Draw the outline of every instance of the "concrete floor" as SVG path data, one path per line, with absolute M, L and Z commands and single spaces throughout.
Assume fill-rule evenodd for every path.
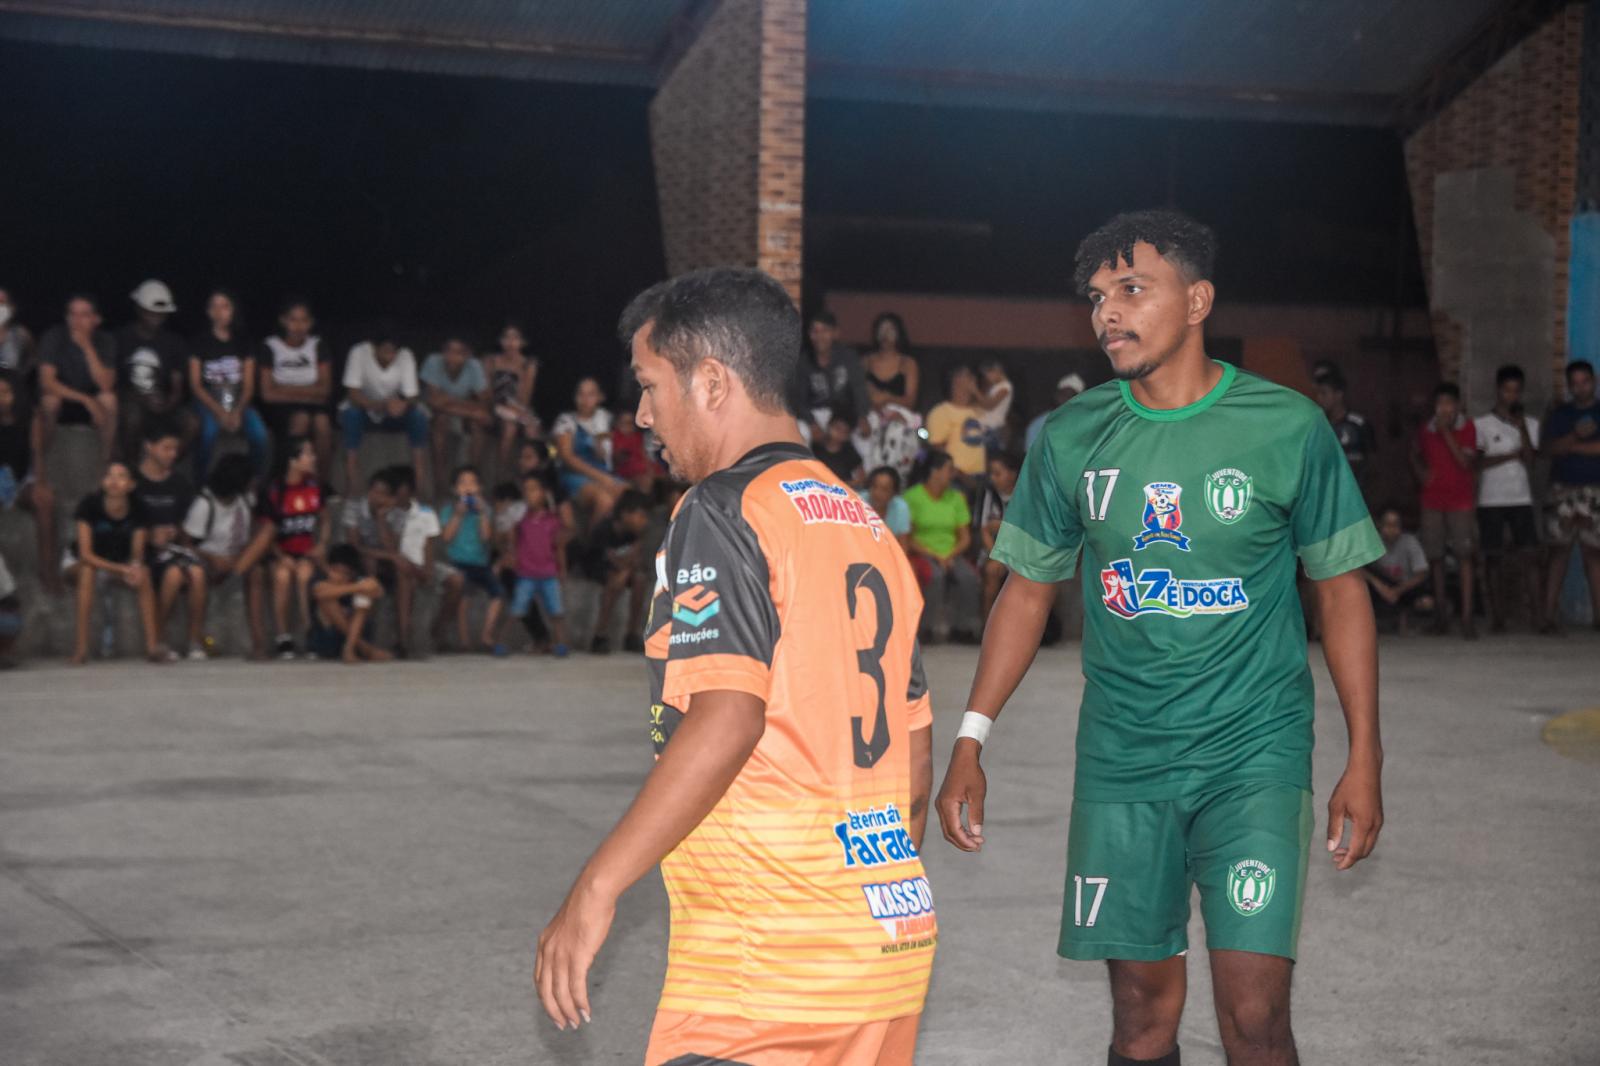
M 0 1056 L 6 1066 L 152 1066 L 166 1064 L 421 1066 L 639 1062 L 663 967 L 666 906 L 655 875 L 627 896 L 594 976 L 595 1025 L 563 1035 L 541 1018 L 530 990 L 531 944 L 581 862 L 626 803 L 649 764 L 640 665 L 579 657 L 568 661 L 443 659 L 379 669 L 316 664 L 41 667 L 0 676 Z M 1296 1001 L 1296 1026 L 1306 1063 L 1595 1064 L 1600 1056 L 1600 765 L 1564 758 L 1540 743 L 1540 725 L 1562 711 L 1600 704 L 1600 640 L 1587 633 L 1563 640 L 1391 641 L 1384 646 L 1388 825 L 1378 855 L 1349 874 L 1314 859 Z M 1055 958 L 1079 673 L 1076 647 L 1045 652 L 990 744 L 989 848 L 974 859 L 931 839 L 926 850 L 943 932 L 918 1063 L 1103 1063 L 1109 1014 L 1101 967 Z M 940 767 L 976 657 L 966 648 L 931 655 Z M 1187 1063 L 1220 1063 L 1202 950 L 1192 955 L 1192 1005 L 1182 1038 Z M 1343 765 L 1342 726 L 1319 660 L 1319 806 Z

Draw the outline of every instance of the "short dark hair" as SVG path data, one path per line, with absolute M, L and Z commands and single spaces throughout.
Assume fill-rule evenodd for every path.
M 1315 384 L 1327 386 L 1337 392 L 1345 392 L 1346 382 L 1343 372 L 1337 365 L 1326 361 L 1318 363 L 1313 372 L 1313 380 Z
M 867 475 L 866 484 L 870 485 L 876 478 L 886 475 L 891 478 L 896 495 L 900 492 L 902 484 L 901 474 L 894 466 L 884 465 L 875 468 Z
M 308 315 L 315 317 L 309 300 L 301 296 L 296 295 L 287 297 L 280 302 L 278 314 L 281 318 L 297 308 L 305 310 Z
M 80 291 L 69 293 L 63 305 L 64 310 L 69 308 L 75 302 L 82 301 L 88 303 L 93 310 L 97 313 L 99 312 L 99 303 L 96 297 L 86 292 Z
M 414 469 L 408 464 L 396 464 L 387 468 L 391 488 L 396 491 L 404 488 L 416 491 L 416 477 Z
M 1520 367 L 1514 364 L 1508 364 L 1497 368 L 1495 380 L 1497 387 L 1509 381 L 1515 381 L 1521 383 L 1525 382 L 1525 373 Z
M 619 319 L 619 335 L 625 346 L 648 323 L 651 327 L 647 343 L 654 352 L 671 361 L 683 381 L 702 358 L 717 358 L 738 376 L 753 399 L 766 410 L 784 410 L 787 405 L 786 395 L 798 363 L 802 334 L 798 312 L 783 285 L 762 271 L 747 268 L 717 267 L 687 273 L 648 288 L 632 300 Z
M 341 543 L 330 548 L 327 555 L 327 560 L 329 568 L 342 565 L 358 573 L 362 571 L 362 559 L 359 549 L 354 545 L 347 543 Z
M 920 484 L 926 481 L 929 476 L 953 462 L 952 457 L 946 452 L 937 448 L 927 450 L 923 455 L 914 469 L 911 480 L 913 484 Z
M 247 454 L 232 452 L 219 457 L 208 476 L 206 486 L 217 499 L 233 499 L 245 494 L 255 474 L 255 468 Z
M 526 476 L 515 483 L 508 480 L 497 483 L 492 490 L 492 496 L 495 501 L 504 502 L 511 502 L 521 499 L 521 492 L 519 488 L 520 481 L 526 481 Z
M 1009 470 L 1014 473 L 1020 473 L 1024 457 L 1012 451 L 1001 451 L 989 455 L 990 461 L 998 461 Z
M 1441 397 L 1448 396 L 1459 401 L 1460 397 L 1460 389 L 1455 383 L 1446 381 L 1438 384 L 1433 391 L 1433 398 L 1436 400 Z
M 313 443 L 308 436 L 289 436 L 283 441 L 281 449 L 276 450 L 274 454 L 273 475 L 274 480 L 279 480 L 285 477 L 288 469 L 289 463 L 301 453 L 305 447 Z
M 370 475 L 367 483 L 369 490 L 373 485 L 381 484 L 392 492 L 396 487 L 393 478 L 393 467 L 385 467 L 377 470 Z
M 634 489 L 623 491 L 614 507 L 614 514 L 620 515 L 637 511 L 648 511 L 650 504 L 649 498 L 643 493 Z
M 169 417 L 161 416 L 156 416 L 147 419 L 141 429 L 140 437 L 143 442 L 152 444 L 167 437 L 182 439 L 182 435 L 175 420 Z
M 818 308 L 811 313 L 806 320 L 808 325 L 820 323 L 831 328 L 837 328 L 837 317 L 831 310 L 824 308 Z
M 1209 227 L 1176 210 L 1158 208 L 1118 214 L 1087 237 L 1078 246 L 1075 257 L 1074 286 L 1079 295 L 1087 295 L 1091 278 L 1105 265 L 1115 267 L 1120 260 L 1132 265 L 1135 244 L 1147 243 L 1178 270 L 1189 283 L 1210 279 L 1214 269 L 1216 253 L 1216 236 Z
M 450 476 L 450 482 L 453 486 L 464 473 L 471 473 L 479 478 L 481 483 L 481 475 L 476 466 L 469 464 L 463 464 L 453 469 Z
M 548 489 L 549 487 L 546 483 L 546 476 L 543 471 L 535 470 L 530 470 L 523 473 L 520 477 L 518 483 L 525 486 L 528 481 L 535 481 Z
M 1574 374 L 1580 372 L 1585 372 L 1594 377 L 1594 369 L 1592 364 L 1586 360 L 1573 360 L 1567 366 L 1564 374 L 1569 382 Z

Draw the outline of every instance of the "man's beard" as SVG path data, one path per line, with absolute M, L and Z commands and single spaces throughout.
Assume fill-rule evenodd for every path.
M 1113 373 L 1116 378 L 1125 381 L 1135 381 L 1145 378 L 1156 370 L 1160 364 L 1155 362 L 1144 362 L 1131 367 L 1120 368 L 1113 364 Z

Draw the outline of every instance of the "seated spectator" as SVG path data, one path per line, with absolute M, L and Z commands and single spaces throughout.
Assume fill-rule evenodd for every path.
M 333 547 L 327 554 L 327 566 L 311 583 L 310 594 L 314 609 L 305 644 L 309 655 L 319 659 L 340 659 L 347 664 L 388 661 L 392 656 L 370 643 L 372 605 L 384 595 L 381 583 L 375 578 L 362 575 L 360 554 L 352 545 L 342 544 Z
M 30 331 L 15 319 L 15 305 L 8 290 L 0 288 L 0 370 L 15 375 L 19 385 L 27 387 L 35 370 L 34 361 L 36 356 L 34 341 Z
M 254 406 L 257 372 L 253 346 L 236 327 L 236 302 L 230 294 L 218 289 L 209 296 L 206 307 L 210 326 L 192 339 L 187 375 L 199 429 L 193 460 L 195 481 L 205 482 L 219 433 L 243 433 L 256 474 L 264 477 L 268 460 L 269 440 L 265 422 Z
M 1401 636 L 1408 632 L 1410 615 L 1413 610 L 1435 611 L 1435 602 L 1423 592 L 1423 584 L 1429 580 L 1430 569 L 1423 547 L 1414 535 L 1403 531 L 1401 516 L 1397 508 L 1385 507 L 1378 515 L 1377 529 L 1386 549 L 1384 556 L 1365 567 L 1361 572 L 1373 593 L 1375 614 L 1380 622 L 1394 621 Z
M 411 604 L 414 592 L 411 570 L 400 566 L 399 539 L 389 515 L 395 501 L 393 467 L 378 470 L 370 476 L 365 495 L 346 498 L 341 519 L 345 543 L 355 547 L 360 554 L 363 573 L 377 578 L 386 594 L 395 595 L 401 606 L 397 606 L 397 641 L 394 651 L 395 657 L 403 660 L 410 657 L 408 645 L 411 631 Z
M 795 391 L 791 403 L 808 429 L 810 440 L 817 441 L 825 436 L 829 422 L 835 417 L 844 417 L 849 425 L 856 427 L 872 408 L 859 356 L 854 349 L 838 340 L 837 320 L 829 310 L 818 310 L 811 315 L 807 327 L 807 346 L 799 363 Z
M 1461 414 L 1458 387 L 1446 381 L 1435 388 L 1433 417 L 1420 429 L 1412 448 L 1412 464 L 1422 486 L 1420 540 L 1433 570 L 1434 598 L 1438 605 L 1434 633 L 1449 633 L 1449 621 L 1447 609 L 1445 555 L 1447 544 L 1457 562 L 1460 594 L 1460 613 L 1464 639 L 1473 640 L 1477 637 L 1473 613 L 1474 560 L 1476 555 L 1475 500 L 1476 433 L 1474 425 Z
M 986 466 L 986 432 L 982 417 L 983 412 L 976 406 L 978 398 L 977 380 L 968 366 L 957 366 L 949 372 L 947 399 L 931 409 L 927 417 L 927 441 L 930 446 L 947 454 L 953 462 L 963 489 L 969 491 L 975 487 Z
M 1496 372 L 1496 406 L 1473 421 L 1477 440 L 1479 476 L 1477 521 L 1480 544 L 1484 553 L 1486 603 L 1494 632 L 1505 630 L 1513 599 L 1526 597 L 1532 630 L 1545 630 L 1543 621 L 1542 568 L 1539 557 L 1538 521 L 1533 508 L 1532 467 L 1539 445 L 1540 421 L 1524 412 L 1522 399 L 1525 376 L 1520 367 L 1507 364 Z
M 116 394 L 116 346 L 111 334 L 99 328 L 102 320 L 93 298 L 77 294 L 67 301 L 65 323 L 46 331 L 39 345 L 39 428 L 38 449 L 41 455 L 48 454 L 57 424 L 93 424 L 100 441 L 102 460 L 108 462 L 116 450 L 118 426 L 118 400 Z
M 398 544 L 398 569 L 411 578 L 407 584 L 407 601 L 400 604 L 399 611 L 408 636 L 411 630 L 412 605 L 408 598 L 415 589 L 432 587 L 441 594 L 441 602 L 430 628 L 433 646 L 439 650 L 445 643 L 444 629 L 459 607 L 465 581 L 459 571 L 437 558 L 437 546 L 442 527 L 436 510 L 417 500 L 414 471 L 408 466 L 398 465 L 388 469 L 395 504 L 386 514 Z
M 1054 405 L 1050 410 L 1040 413 L 1028 423 L 1025 433 L 1025 449 L 1031 449 L 1036 438 L 1043 428 L 1046 420 L 1054 411 L 1085 390 L 1085 382 L 1081 375 L 1073 372 L 1061 377 L 1056 384 L 1054 396 Z
M 434 466 L 434 484 L 443 484 L 451 459 L 453 439 L 462 436 L 468 441 L 469 462 L 474 465 L 482 464 L 488 434 L 495 424 L 489 383 L 482 364 L 472 355 L 471 348 L 464 339 L 453 337 L 446 340 L 441 351 L 429 355 L 422 366 L 420 378 L 432 424 L 432 446 Z
M 187 420 L 183 418 L 184 378 L 188 355 L 184 341 L 164 325 L 176 308 L 170 291 L 164 283 L 150 278 L 129 294 L 136 307 L 135 318 L 115 335 L 118 364 L 117 371 L 123 455 L 138 455 L 143 439 L 143 425 L 152 418 L 173 424 L 180 430 L 180 444 L 188 432 Z
M 345 402 L 340 411 L 345 457 L 345 486 L 352 493 L 358 482 L 359 452 L 365 432 L 405 432 L 410 447 L 414 471 L 426 497 L 433 476 L 425 455 L 430 440 L 428 415 L 420 403 L 420 391 L 415 360 L 410 350 L 399 345 L 390 329 L 380 329 L 374 340 L 361 342 L 351 348 L 344 371 Z
M 979 364 L 974 404 L 980 411 L 979 419 L 984 427 L 986 443 L 989 449 L 997 451 L 1007 445 L 1007 425 L 1014 398 L 1014 386 L 1007 374 L 1003 363 L 997 358 L 989 357 Z
M 582 556 L 582 567 L 588 577 L 602 585 L 601 600 L 589 651 L 602 656 L 611 652 L 610 636 L 612 617 L 617 600 L 626 592 L 630 597 L 623 651 L 634 652 L 643 651 L 642 633 L 645 611 L 653 587 L 641 576 L 647 572 L 640 564 L 646 545 L 643 535 L 650 525 L 649 500 L 636 490 L 628 490 L 621 495 L 612 514 L 603 519 L 592 529 Z
M 661 466 L 651 454 L 649 434 L 637 428 L 632 410 L 624 410 L 616 414 L 611 438 L 613 465 L 616 475 L 632 488 L 649 496 L 653 494 L 658 480 L 663 472 Z
M 181 529 L 195 495 L 191 482 L 175 469 L 181 443 L 175 425 L 149 417 L 144 423 L 140 462 L 135 468 L 135 495 L 148 521 L 147 560 L 151 582 L 157 593 L 159 626 L 163 634 L 180 594 L 187 590 L 189 643 L 187 656 L 193 661 L 205 661 L 204 624 L 209 580 L 202 559 L 182 540 Z
M 19 379 L 14 371 L 0 369 L 0 513 L 19 506 L 33 515 L 40 577 L 47 591 L 54 593 L 60 589 L 59 565 L 55 532 L 55 493 L 44 479 L 42 457 L 34 455 L 31 442 L 33 427 L 31 413 L 21 399 Z
M 994 602 L 1009 571 L 1005 566 L 990 557 L 1007 506 L 1015 489 L 1023 458 L 1013 452 L 1001 452 L 989 460 L 987 471 L 987 480 L 981 495 L 975 521 L 979 549 L 977 563 L 982 581 L 980 619 L 986 624 Z
M 246 617 L 251 643 L 250 657 L 255 660 L 266 659 L 265 634 L 261 618 L 263 576 L 259 557 L 251 558 L 247 553 L 252 537 L 251 533 L 255 471 L 250 459 L 244 455 L 233 453 L 222 457 L 211 470 L 206 483 L 190 505 L 183 522 L 182 532 L 200 560 L 211 586 L 220 586 L 233 576 L 242 576 L 246 583 Z
M 894 313 L 884 312 L 875 319 L 872 332 L 875 349 L 861 360 L 869 403 L 875 411 L 894 406 L 914 411 L 919 407 L 917 400 L 920 384 L 920 369 L 916 359 L 910 356 L 911 346 L 903 321 Z
M 975 643 L 978 623 L 978 575 L 965 554 L 971 544 L 971 513 L 964 495 L 953 485 L 954 465 L 950 455 L 934 450 L 924 460 L 925 476 L 904 494 L 912 522 L 908 555 L 923 590 L 925 602 L 921 630 L 927 643 L 938 644 L 954 636 L 960 643 Z
M 311 334 L 315 323 L 309 304 L 294 298 L 285 303 L 278 318 L 280 334 L 266 338 L 258 351 L 259 403 L 279 442 L 291 437 L 308 437 L 313 443 L 317 457 L 316 476 L 325 483 L 330 479 L 333 442 L 331 415 L 334 396 L 331 363 L 317 336 Z
M 21 604 L 17 594 L 17 587 L 4 558 L 0 555 L 0 670 L 14 669 L 17 664 L 10 654 L 21 634 L 23 623 Z
M 857 487 L 862 483 L 863 467 L 861 457 L 851 442 L 851 424 L 843 414 L 830 418 L 825 435 L 812 445 L 813 455 L 841 481 L 850 486 Z
M 89 652 L 89 626 L 97 592 L 103 593 L 117 581 L 136 591 L 148 660 L 160 663 L 168 661 L 160 636 L 154 591 L 143 560 L 147 546 L 148 518 L 134 494 L 135 482 L 130 469 L 121 462 L 108 463 L 99 490 L 83 498 L 75 512 L 75 537 L 64 558 L 63 575 L 77 589 L 75 638 L 71 664 L 86 664 Z M 103 650 L 109 655 L 114 629 L 108 605 Z
M 1568 365 L 1565 373 L 1568 401 L 1550 412 L 1545 428 L 1548 453 L 1551 457 L 1549 497 L 1546 514 L 1546 531 L 1552 551 L 1546 581 L 1546 617 L 1549 631 L 1560 632 L 1560 598 L 1575 544 L 1579 548 L 1583 576 L 1587 583 L 1595 628 L 1600 628 L 1600 408 L 1593 365 L 1577 359 Z
M 912 524 L 908 505 L 900 494 L 901 480 L 898 471 L 889 466 L 882 466 L 873 470 L 867 477 L 863 495 L 904 549 L 908 547 Z
M 553 643 L 552 647 L 530 646 L 533 652 L 551 651 L 558 658 L 568 655 L 562 587 L 567 571 L 566 545 L 570 531 L 557 512 L 543 482 L 536 473 L 528 473 L 522 480 L 524 513 L 514 529 L 516 583 L 510 612 L 521 619 L 542 609 Z
M 486 593 L 488 601 L 480 642 L 483 649 L 496 656 L 504 656 L 509 653 L 497 637 L 505 592 L 492 567 L 491 547 L 495 539 L 490 505 L 483 497 L 478 472 L 469 465 L 457 469 L 452 478 L 454 498 L 442 508 L 439 516 L 442 523 L 441 538 L 445 545 L 446 561 L 460 573 L 466 586 L 475 586 Z M 463 598 L 457 610 L 458 637 L 462 649 L 470 645 L 466 604 Z
M 516 445 L 521 440 L 537 437 L 541 428 L 533 409 L 533 396 L 539 365 L 538 360 L 526 353 L 526 337 L 517 323 L 508 323 L 501 331 L 498 350 L 484 360 L 483 365 L 489 379 L 495 415 L 500 427 L 496 469 L 503 472 L 509 465 Z
M 581 380 L 575 391 L 575 410 L 563 413 L 554 423 L 552 437 L 560 466 L 563 489 L 588 522 L 594 522 L 608 515 L 626 488 L 626 484 L 612 472 L 612 414 L 602 404 L 606 398 L 597 381 L 590 377 Z
M 285 441 L 277 460 L 279 471 L 257 504 L 259 552 L 264 551 L 272 592 L 273 615 L 277 633 L 273 652 L 282 660 L 293 660 L 297 651 L 290 623 L 290 598 L 293 593 L 299 606 L 301 623 L 309 628 L 311 620 L 309 587 L 317 575 L 319 562 L 325 555 L 331 526 L 321 520 L 325 504 L 323 489 L 316 476 L 317 455 L 310 439 L 295 436 Z

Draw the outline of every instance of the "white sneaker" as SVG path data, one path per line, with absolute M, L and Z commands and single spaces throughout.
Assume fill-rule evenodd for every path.
M 203 662 L 208 661 L 209 657 L 203 649 L 197 647 L 191 649 L 187 654 L 187 659 L 192 662 Z

